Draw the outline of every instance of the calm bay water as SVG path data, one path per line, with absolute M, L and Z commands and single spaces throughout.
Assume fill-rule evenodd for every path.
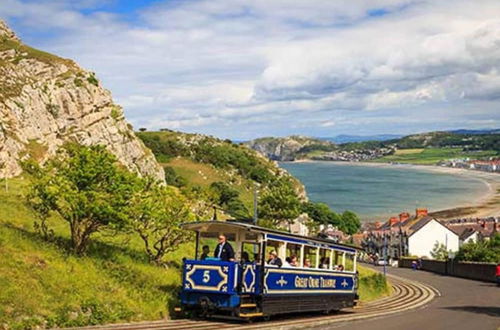
M 348 210 L 354 211 L 364 220 L 384 220 L 391 215 L 396 215 L 403 211 L 409 211 L 412 215 L 416 207 L 427 207 L 430 212 L 460 206 L 469 205 L 480 197 L 488 189 L 485 183 L 477 179 L 450 174 L 437 173 L 426 170 L 396 166 L 380 167 L 346 164 L 331 162 L 307 162 L 303 163 L 280 163 L 280 165 L 304 183 L 310 200 L 317 202 L 324 202 L 337 212 Z

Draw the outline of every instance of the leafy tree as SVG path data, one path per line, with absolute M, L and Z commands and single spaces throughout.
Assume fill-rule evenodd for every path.
M 342 223 L 341 230 L 350 235 L 354 234 L 355 233 L 360 229 L 361 225 L 360 219 L 359 218 L 354 212 L 347 210 L 345 211 L 344 211 L 341 217 L 342 219 Z
M 497 232 L 495 236 L 491 237 L 489 241 L 482 240 L 478 242 L 470 242 L 462 245 L 459 250 L 456 256 L 456 259 L 462 261 L 490 262 L 496 263 L 500 262 L 500 234 Z
M 33 180 L 28 197 L 28 201 L 41 218 L 46 218 L 52 211 L 58 214 L 69 224 L 70 228 L 72 247 L 75 253 L 83 254 L 88 246 L 91 235 L 105 227 L 119 228 L 125 224 L 126 218 L 124 211 L 128 198 L 134 190 L 138 178 L 118 165 L 114 156 L 105 150 L 103 146 L 86 147 L 75 144 L 69 144 L 63 149 L 64 155 L 59 160 L 55 159 L 48 163 Z
M 301 208 L 303 212 L 307 213 L 314 221 L 320 224 L 324 224 L 325 225 L 330 224 L 334 226 L 340 227 L 342 223 L 342 219 L 338 214 L 331 210 L 327 204 L 321 203 L 307 202 L 302 204 Z
M 137 233 L 142 240 L 147 254 L 151 262 L 153 262 L 158 265 L 162 264 L 164 256 L 192 238 L 191 233 L 180 228 L 181 223 L 186 222 L 192 218 L 189 209 L 189 204 L 185 198 L 174 188 L 161 186 L 149 180 L 145 180 L 142 184 L 142 188 L 133 195 L 129 203 L 125 209 L 128 219 L 128 228 Z
M 431 252 L 430 253 L 432 258 L 436 260 L 446 260 L 448 257 L 448 252 L 445 245 L 436 241 Z
M 220 182 L 213 182 L 210 186 L 210 196 L 209 200 L 213 203 L 213 206 L 217 206 L 228 212 L 230 214 L 235 217 L 242 218 L 248 217 L 248 211 L 244 205 L 239 198 L 239 192 L 226 183 L 218 181 Z
M 259 210 L 258 208 L 259 217 L 264 220 L 263 224 L 275 226 L 284 221 L 289 222 L 289 223 L 299 216 L 301 208 L 301 203 L 296 193 L 292 183 L 287 177 L 281 177 L 270 184 L 268 188 L 264 193 L 259 203 Z
M 177 174 L 175 170 L 170 166 L 164 166 L 165 178 L 167 184 L 170 185 L 174 186 L 179 188 L 187 185 L 187 180 L 183 177 Z

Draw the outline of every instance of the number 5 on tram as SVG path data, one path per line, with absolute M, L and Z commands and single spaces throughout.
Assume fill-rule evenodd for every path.
M 356 261 L 358 249 L 351 246 L 335 243 L 327 239 L 306 237 L 235 221 L 206 221 L 182 224 L 182 228 L 196 232 L 196 249 L 194 259 L 186 259 L 183 264 L 182 285 L 180 296 L 181 307 L 176 311 L 189 311 L 202 316 L 221 315 L 241 318 L 266 317 L 277 314 L 312 311 L 336 311 L 342 308 L 353 307 L 358 300 Z M 225 236 L 234 253 L 234 258 L 226 261 L 214 255 L 217 245 L 217 238 L 221 235 Z

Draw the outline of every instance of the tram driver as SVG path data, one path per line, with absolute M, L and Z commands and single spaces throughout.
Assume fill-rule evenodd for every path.
M 222 261 L 234 261 L 234 252 L 233 248 L 229 242 L 227 242 L 227 239 L 225 235 L 219 235 L 218 240 L 219 242 L 216 247 L 214 253 L 214 257 L 218 258 Z

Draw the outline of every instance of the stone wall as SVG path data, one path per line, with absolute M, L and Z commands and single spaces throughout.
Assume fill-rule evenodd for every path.
M 422 259 L 422 270 L 429 271 L 444 275 L 452 276 L 491 282 L 496 282 L 496 264 L 492 263 L 468 262 L 464 262 L 442 261 Z M 399 260 L 399 267 L 411 268 L 412 262 L 417 259 L 405 259 L 407 258 Z

